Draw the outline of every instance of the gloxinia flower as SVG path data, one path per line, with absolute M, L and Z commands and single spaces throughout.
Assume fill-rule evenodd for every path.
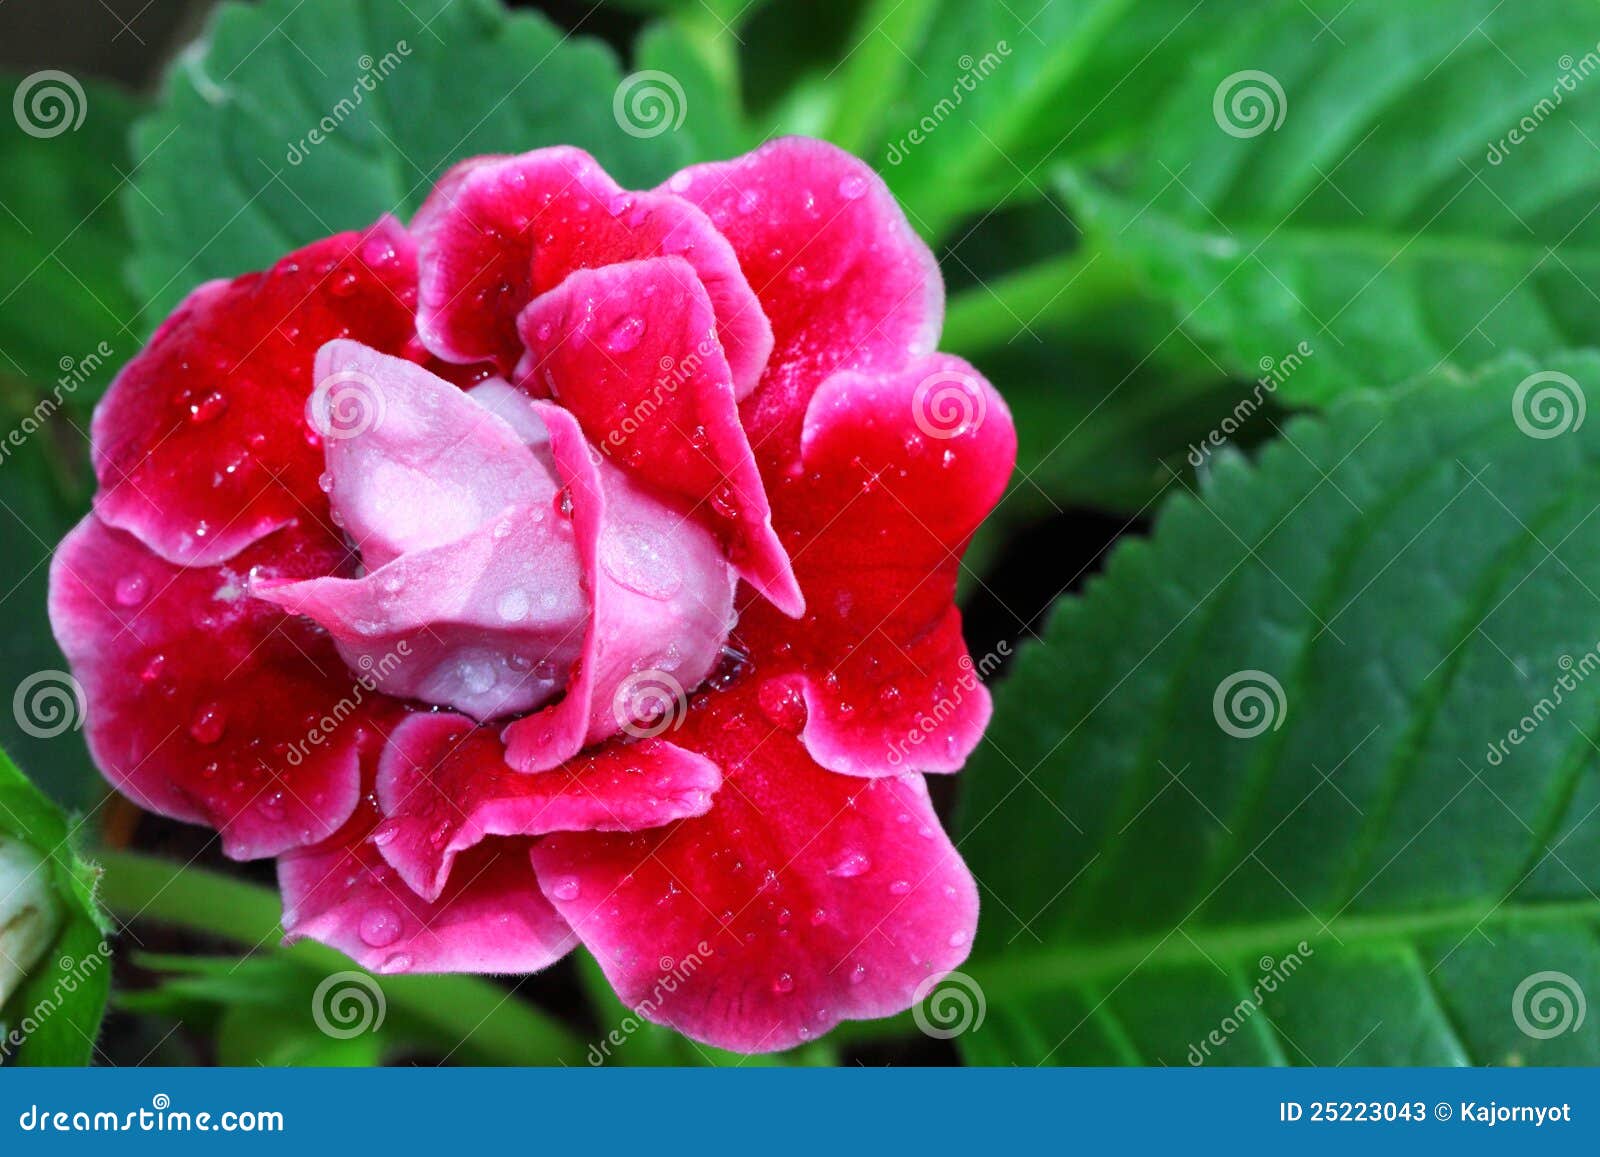
M 964 645 L 953 595 L 961 551 L 1006 486 L 1016 447 L 1008 410 L 989 384 L 962 360 L 935 353 L 944 298 L 937 266 L 874 172 L 831 145 L 790 138 L 733 161 L 691 167 L 648 193 L 620 190 L 590 157 L 569 147 L 467 161 L 447 172 L 407 230 L 392 219 L 293 252 L 269 271 L 197 288 L 114 382 L 92 423 L 97 499 L 53 560 L 50 609 L 56 633 L 87 693 L 89 744 L 110 782 L 148 810 L 215 827 L 232 858 L 277 857 L 287 937 L 319 939 L 378 971 L 533 972 L 583 942 L 628 1006 L 699 1039 L 743 1051 L 786 1049 L 848 1019 L 894 1014 L 967 955 L 979 907 L 974 882 L 934 815 L 922 773 L 957 771 L 980 737 L 991 707 Z

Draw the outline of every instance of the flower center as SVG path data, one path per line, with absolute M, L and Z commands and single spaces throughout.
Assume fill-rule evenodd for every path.
M 257 582 L 251 592 L 328 629 L 346 663 L 370 687 L 486 721 L 544 711 L 564 702 L 565 737 L 552 737 L 557 748 L 594 741 L 638 722 L 624 683 L 650 671 L 684 694 L 709 674 L 732 624 L 733 576 L 714 538 L 695 519 L 646 492 L 591 448 L 569 413 L 494 379 L 466 392 L 412 363 L 380 354 L 356 343 L 338 340 L 321 350 L 307 419 L 323 439 L 331 513 L 361 556 L 359 573 L 297 582 Z

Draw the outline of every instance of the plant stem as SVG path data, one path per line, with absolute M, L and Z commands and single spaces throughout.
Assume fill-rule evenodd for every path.
M 443 974 L 423 976 L 383 976 L 379 982 L 390 1006 L 430 1030 L 442 1044 L 489 1063 L 519 1066 L 581 1060 L 585 1045 L 561 1025 L 497 985 L 470 976 Z M 99 849 L 94 855 L 104 869 L 100 884 L 100 900 L 125 920 L 149 919 L 188 930 L 233 940 L 255 947 L 279 938 L 279 898 L 273 891 L 218 874 L 134 852 Z M 280 952 L 309 968 L 326 972 L 354 969 L 352 962 L 338 952 L 316 943 L 302 942 Z

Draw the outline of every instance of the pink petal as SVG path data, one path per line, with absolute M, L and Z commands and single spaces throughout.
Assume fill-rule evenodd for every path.
M 560 702 L 510 724 L 504 732 L 509 765 L 524 772 L 544 771 L 565 762 L 583 748 L 636 725 L 639 705 L 661 708 L 670 724 L 679 721 L 686 691 L 703 681 L 717 662 L 731 622 L 735 580 L 712 536 L 684 513 L 647 494 L 615 466 L 597 460 L 572 414 L 548 403 L 533 403 L 546 424 L 555 464 L 570 489 L 573 523 L 592 613 L 581 656 Z
M 773 328 L 774 347 L 761 388 L 744 406 L 745 426 L 764 466 L 792 462 L 801 420 L 813 389 L 829 374 L 846 369 L 888 371 L 935 349 L 943 318 L 943 284 L 933 255 L 912 229 L 882 180 L 864 162 L 825 142 L 801 137 L 774 140 L 742 158 L 690 167 L 671 177 L 664 188 L 701 206 L 731 245 Z
M 450 361 L 493 360 L 509 374 L 521 353 L 514 322 L 523 307 L 574 271 L 663 254 L 678 254 L 691 264 L 714 304 L 719 339 L 726 350 L 741 397 L 755 386 L 772 346 L 772 333 L 728 244 L 696 208 L 662 193 L 625 193 L 586 152 L 561 146 L 519 155 L 480 157 L 459 164 L 445 175 L 411 223 L 421 249 L 421 286 L 417 328 L 427 346 Z
M 934 816 L 920 776 L 856 779 L 821 770 L 792 735 L 768 726 L 748 693 L 734 689 L 696 706 L 682 743 L 720 762 L 729 781 L 707 816 L 633 834 L 559 833 L 537 840 L 531 855 L 543 890 L 597 958 L 622 1000 L 644 1016 L 713 1045 L 748 1052 L 782 1050 L 824 1033 L 840 1020 L 888 1016 L 910 1007 L 919 986 L 959 965 L 967 954 L 979 907 L 974 882 Z
M 674 256 L 575 271 L 560 286 L 536 299 L 522 314 L 517 325 L 528 351 L 518 369 L 519 380 L 533 379 L 576 416 L 590 440 L 609 458 L 660 490 L 679 497 L 722 538 L 738 573 L 789 614 L 798 615 L 805 607 L 788 558 L 773 530 L 764 486 L 740 421 L 729 367 L 716 337 L 712 302 L 689 264 Z
M 559 487 L 548 467 L 527 449 L 526 442 L 512 426 L 451 383 L 410 362 L 381 353 L 353 341 L 328 342 L 316 355 L 315 388 L 307 404 L 309 420 L 324 433 L 327 470 L 324 480 L 340 523 L 360 548 L 366 569 L 372 571 L 406 552 L 442 546 L 484 526 L 509 506 L 548 507 Z
M 579 658 L 589 616 L 580 583 L 570 520 L 543 502 L 535 507 L 513 507 L 456 541 L 404 555 L 360 578 L 327 577 L 279 585 L 253 583 L 251 593 L 294 614 L 307 616 L 328 631 L 346 665 L 364 674 L 384 694 L 452 707 L 483 720 L 523 712 L 547 702 L 561 691 L 563 673 Z
M 378 816 L 370 800 L 365 802 L 340 832 L 325 842 L 284 855 L 278 862 L 278 879 L 284 902 L 285 944 L 307 937 L 339 950 L 364 967 L 383 973 L 424 972 L 519 973 L 538 971 L 563 957 L 576 942 L 568 926 L 543 898 L 527 865 L 527 840 L 489 840 L 461 855 L 448 887 L 432 902 L 415 895 L 381 857 L 369 838 Z
M 546 445 L 530 448 L 519 429 L 477 401 L 494 397 L 488 383 L 466 393 L 418 366 L 350 342 L 332 342 L 318 354 L 317 386 L 309 404 L 314 424 L 325 431 L 334 514 L 357 541 L 367 573 L 358 578 L 324 577 L 291 584 L 254 583 L 250 593 L 325 626 L 345 661 L 387 694 L 455 708 L 482 720 L 529 710 L 559 694 L 565 672 L 580 654 L 588 612 L 570 518 L 562 512 Z M 547 442 L 541 424 L 522 401 L 527 433 Z
M 364 233 L 342 233 L 291 253 L 270 271 L 201 286 L 163 323 L 145 349 L 124 368 L 97 409 L 92 427 L 95 469 L 101 486 L 94 508 L 104 523 L 130 532 L 169 562 L 208 567 L 227 560 L 263 536 L 296 520 L 326 518 L 326 500 L 316 484 L 324 463 L 318 437 L 306 424 L 305 402 L 312 389 L 312 362 L 318 347 L 333 337 L 348 336 L 391 352 L 414 352 L 415 252 L 410 238 L 394 220 L 385 218 Z
M 244 593 L 250 572 L 287 579 L 329 572 L 346 561 L 343 547 L 327 536 L 283 529 L 219 567 L 178 568 L 153 554 L 135 538 L 89 515 L 59 545 L 51 569 L 49 610 L 56 636 L 85 691 L 88 742 L 99 767 L 113 785 L 149 811 L 218 828 L 226 854 L 238 860 L 269 856 L 328 837 L 352 813 L 359 789 L 359 754 L 398 717 L 398 709 L 363 685 L 347 670 L 324 635 Z
M 508 768 L 501 740 L 462 717 L 445 713 L 412 715 L 391 736 L 378 768 L 377 795 L 385 820 L 374 843 L 416 893 L 430 899 L 440 895 L 457 854 L 489 836 L 533 836 L 555 831 L 632 831 L 706 813 L 723 777 L 712 762 L 661 740 L 609 744 L 551 771 L 524 775 Z

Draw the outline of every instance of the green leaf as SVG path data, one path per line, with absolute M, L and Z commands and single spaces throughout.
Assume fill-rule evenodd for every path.
M 1511 347 L 1537 354 L 1592 340 L 1600 325 L 1600 303 L 1588 286 L 1600 273 L 1600 224 L 1591 214 L 1600 186 L 1600 89 L 1576 78 L 1573 58 L 1593 49 L 1594 7 L 1583 0 L 1533 7 L 1482 0 L 1356 0 L 1323 34 L 1315 11 L 1286 0 L 1218 39 L 1144 110 L 1140 141 L 1112 167 L 1073 159 L 1062 174 L 1071 199 L 1110 254 L 1137 270 L 1147 289 L 1172 303 L 1172 322 L 1215 349 L 1233 371 L 1251 375 L 1261 359 L 1280 359 L 1304 340 L 1317 352 L 1282 388 L 1288 400 L 1323 403 L 1352 386 L 1398 381 L 1446 363 L 1472 368 Z M 1507 145 L 1506 134 L 1529 115 L 1541 122 L 1522 144 Z
M 30 782 L 4 752 L 0 750 L 0 834 L 20 841 L 46 857 L 49 885 L 61 909 L 61 927 L 55 941 L 0 1012 L 6 1033 L 0 1034 L 0 1056 L 23 1065 L 82 1065 L 90 1062 L 109 991 L 111 963 L 106 937 L 112 927 L 95 899 L 99 871 L 74 851 L 76 833 L 63 813 Z
M 464 157 L 565 143 L 587 148 L 623 185 L 649 187 L 695 157 L 690 135 L 670 130 L 646 137 L 625 133 L 612 109 L 623 74 L 611 50 L 592 40 L 566 37 L 542 17 L 531 13 L 508 14 L 495 0 L 421 0 L 393 5 L 337 0 L 307 6 L 292 0 L 269 0 L 258 5 L 225 4 L 215 13 L 204 40 L 184 53 L 170 72 L 159 107 L 136 128 L 136 151 L 142 162 L 134 190 L 125 198 L 136 236 L 133 284 L 151 303 L 145 322 L 151 325 L 199 281 L 265 267 L 290 249 L 338 230 L 364 226 L 385 212 L 408 217 L 447 166 Z
M 646 29 L 637 41 L 635 63 L 639 70 L 663 73 L 679 86 L 681 98 L 669 88 L 661 89 L 670 100 L 680 102 L 684 115 L 679 132 L 689 140 L 692 155 L 699 160 L 733 157 L 755 145 L 739 116 L 738 82 L 731 54 L 723 37 L 702 35 L 681 22 L 662 21 Z
M 912 221 L 929 237 L 940 238 L 964 215 L 987 211 L 1000 202 L 1041 197 L 1049 186 L 1049 165 L 1064 158 L 1105 153 L 1118 143 L 1137 149 L 1151 102 L 1186 73 L 1188 55 L 1226 23 L 1231 31 L 1241 23 L 1236 7 L 1214 0 L 1014 0 L 1001 4 L 978 4 L 965 0 L 940 0 L 923 36 L 899 45 L 917 63 L 883 119 L 878 147 L 867 154 L 905 204 Z
M 1123 544 L 1084 596 L 1058 604 L 1041 644 L 1027 646 L 998 694 L 994 723 L 965 775 L 960 844 L 984 890 L 985 910 L 971 971 L 988 999 L 986 1022 L 961 1038 L 972 1061 L 1029 1063 L 1564 1064 L 1600 1062 L 1600 1022 L 1541 1036 L 1523 1031 L 1512 1005 L 1522 985 L 1522 1021 L 1542 1028 L 1531 993 L 1552 982 L 1588 987 L 1600 972 L 1600 745 L 1600 595 L 1600 425 L 1581 422 L 1581 396 L 1600 387 L 1600 354 L 1584 352 L 1537 360 L 1510 356 L 1468 380 L 1444 372 L 1398 390 L 1352 397 L 1324 419 L 1295 419 L 1251 466 L 1238 453 L 1212 456 L 1201 491 L 1168 502 L 1150 539 Z
M 92 763 L 80 731 L 84 718 L 72 693 L 67 665 L 54 639 L 45 609 L 50 558 L 55 546 L 76 521 L 78 512 L 60 491 L 79 489 L 78 480 L 59 479 L 50 455 L 58 440 L 80 437 L 60 412 L 35 420 L 31 395 L 19 384 L 16 404 L 6 415 L 21 444 L 5 444 L 0 464 L 0 522 L 8 547 L 0 556 L 0 611 L 4 611 L 6 626 L 0 637 L 0 744 L 34 772 L 35 781 L 61 804 L 87 807 L 104 787 Z M 0 396 L 5 396 L 8 383 L 0 379 Z M 64 452 L 55 456 L 58 461 L 76 456 Z
M 24 107 L 38 100 L 43 118 L 52 108 L 69 119 L 0 118 L 0 249 L 7 257 L 0 269 L 0 374 L 36 382 L 42 391 L 57 383 L 65 395 L 104 386 L 118 362 L 130 354 L 137 340 L 128 325 L 137 311 L 122 282 L 131 243 L 117 195 L 133 165 L 128 137 L 137 104 L 109 86 L 37 73 L 27 78 L 0 72 L 0 85 L 8 95 L 24 94 Z

